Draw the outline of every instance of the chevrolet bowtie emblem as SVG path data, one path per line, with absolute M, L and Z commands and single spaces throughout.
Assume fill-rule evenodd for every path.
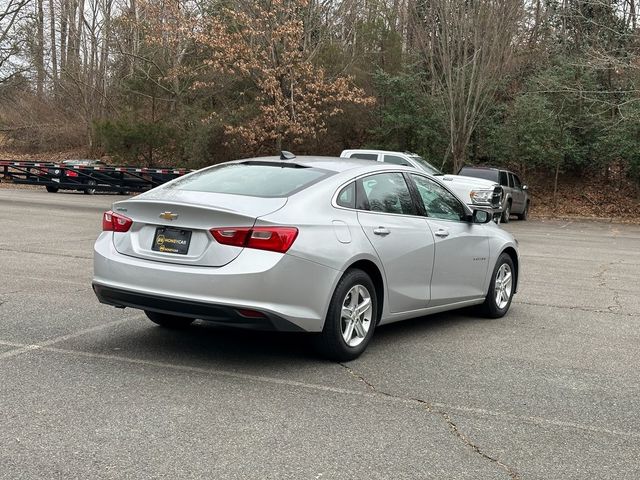
M 178 214 L 175 214 L 171 212 L 164 212 L 160 214 L 159 217 L 163 219 L 172 221 L 178 218 Z

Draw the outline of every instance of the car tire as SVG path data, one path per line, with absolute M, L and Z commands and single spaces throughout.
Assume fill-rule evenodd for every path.
M 525 208 L 522 214 L 518 214 L 517 216 L 519 220 L 526 221 L 528 218 L 529 210 L 530 206 L 530 202 L 528 200 L 525 207 Z
M 153 322 L 165 328 L 172 329 L 184 329 L 188 327 L 193 323 L 195 319 L 191 318 L 161 313 L 150 311 L 145 311 L 146 316 Z
M 509 223 L 511 212 L 511 202 L 508 202 L 502 214 L 501 221 L 501 223 Z
M 484 302 L 481 306 L 480 312 L 487 318 L 499 318 L 504 316 L 509 310 L 514 294 L 517 278 L 512 258 L 506 253 L 502 253 L 499 257 L 493 271 L 487 295 Z M 510 274 L 508 281 L 503 279 L 506 274 Z
M 378 301 L 374 284 L 368 274 L 358 268 L 347 271 L 338 283 L 331 300 L 322 333 L 315 338 L 317 350 L 326 358 L 336 361 L 347 361 L 355 359 L 364 352 L 373 335 L 377 321 Z M 354 306 L 359 310 L 350 317 L 343 316 L 345 312 L 352 311 Z
M 59 187 L 47 186 L 46 187 L 47 192 L 52 193 L 57 193 L 59 191 Z
M 86 188 L 84 189 L 84 193 L 88 195 L 94 195 L 96 191 L 95 186 L 98 183 L 94 180 L 88 180 L 86 184 L 87 185 L 93 186 L 95 188 Z

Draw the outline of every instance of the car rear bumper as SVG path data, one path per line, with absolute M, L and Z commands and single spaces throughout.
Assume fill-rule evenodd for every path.
M 113 245 L 111 232 L 103 232 L 95 243 L 93 289 L 101 302 L 112 305 L 186 316 L 252 328 L 315 332 L 322 330 L 330 298 L 341 274 L 338 270 L 290 255 L 246 249 L 233 261 L 221 267 L 186 266 L 136 258 L 118 253 Z M 247 318 L 238 313 L 237 309 L 248 309 L 263 313 L 263 318 Z
M 242 314 L 242 312 L 228 306 L 189 301 L 127 291 L 93 283 L 93 289 L 98 299 L 101 303 L 122 308 L 126 307 L 205 320 L 236 327 L 264 330 L 291 331 L 303 331 L 299 326 L 271 313 L 253 311 L 253 315 Z M 263 316 L 254 315 L 258 313 Z

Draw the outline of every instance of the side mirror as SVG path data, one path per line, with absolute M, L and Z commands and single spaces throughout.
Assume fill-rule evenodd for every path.
M 528 190 L 528 186 L 527 185 L 523 185 L 522 188 L 522 190 L 526 190 L 524 191 Z
M 492 219 L 492 214 L 489 212 L 482 210 L 474 210 L 473 212 L 472 219 L 472 223 L 480 224 L 484 224 L 489 223 Z

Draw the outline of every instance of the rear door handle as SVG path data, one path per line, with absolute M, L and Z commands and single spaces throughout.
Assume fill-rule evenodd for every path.
M 444 229 L 439 229 L 433 234 L 436 236 L 444 238 L 449 236 L 449 231 L 448 231 Z
M 373 230 L 373 233 L 377 235 L 384 236 L 390 234 L 390 230 L 389 230 L 386 228 L 381 226 Z

